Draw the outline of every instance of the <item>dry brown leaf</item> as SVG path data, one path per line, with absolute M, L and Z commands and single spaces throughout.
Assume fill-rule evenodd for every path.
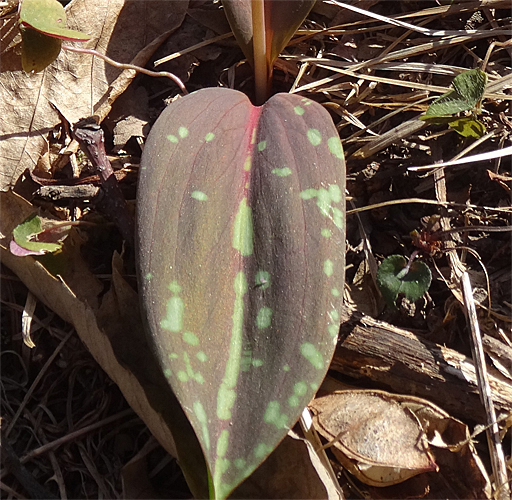
M 92 115 L 108 96 L 110 85 L 121 71 L 92 56 L 62 51 L 56 61 L 41 73 L 27 75 L 22 71 L 19 51 L 20 35 L 13 38 L 15 31 L 14 27 L 2 41 L 2 73 L 0 77 L 0 97 L 2 120 L 2 132 L 0 136 L 0 161 L 4 164 L 0 174 L 0 189 L 5 190 L 15 185 L 22 173 L 27 169 L 32 170 L 40 157 L 48 150 L 47 139 L 48 133 L 61 122 L 60 112 L 71 124 L 83 117 Z M 143 48 L 161 34 L 181 24 L 188 6 L 187 1 L 138 1 L 112 0 L 108 2 L 92 2 L 85 0 L 73 0 L 66 8 L 69 27 L 92 35 L 92 39 L 81 45 L 86 48 L 93 48 L 120 62 L 128 63 Z
M 328 396 L 315 400 L 311 406 L 316 408 L 317 402 L 330 397 L 331 401 L 327 400 L 328 406 L 332 406 L 332 401 L 337 399 L 336 394 L 343 393 L 357 393 L 361 392 L 382 397 L 398 406 L 405 412 L 413 414 L 424 438 L 430 446 L 428 451 L 434 458 L 439 471 L 415 477 L 404 483 L 403 487 L 393 486 L 383 489 L 383 484 L 371 491 L 371 497 L 388 498 L 409 498 L 419 491 L 425 488 L 437 498 L 453 495 L 455 490 L 460 498 L 490 498 L 491 490 L 489 478 L 481 461 L 477 454 L 467 426 L 437 406 L 424 399 L 406 395 L 392 394 L 382 391 L 334 390 L 341 384 L 332 378 L 322 385 L 323 390 L 334 391 Z M 401 438 L 402 428 L 396 428 L 395 432 L 396 442 Z M 320 425 L 319 431 L 328 439 L 332 439 L 332 431 L 327 435 Z M 319 414 L 315 422 L 321 421 Z M 358 477 L 364 482 L 364 478 Z
M 420 425 L 412 413 L 399 405 L 390 394 L 380 391 L 357 390 L 337 391 L 337 392 L 314 400 L 311 405 L 315 413 L 319 432 L 329 441 L 333 441 L 333 451 L 342 464 L 364 483 L 376 486 L 387 486 L 401 482 L 417 474 L 435 469 L 436 465 L 430 452 Z

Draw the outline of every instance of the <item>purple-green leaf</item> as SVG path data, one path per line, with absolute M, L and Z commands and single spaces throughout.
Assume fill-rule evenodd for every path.
M 345 224 L 345 164 L 340 139 L 329 115 L 319 104 L 296 95 L 276 94 L 263 107 L 254 107 L 243 93 L 226 89 L 204 89 L 173 102 L 161 115 L 149 135 L 142 158 L 138 197 L 138 260 L 141 298 L 150 337 L 163 371 L 196 432 L 210 471 L 215 498 L 224 498 L 264 460 L 296 422 L 304 406 L 311 400 L 327 372 L 337 338 L 344 283 Z

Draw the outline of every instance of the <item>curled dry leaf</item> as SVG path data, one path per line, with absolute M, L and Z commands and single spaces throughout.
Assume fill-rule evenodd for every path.
M 370 390 L 341 390 L 315 400 L 311 405 L 316 414 L 315 422 L 320 433 L 330 441 L 339 436 L 339 442 L 334 443 L 333 451 L 342 464 L 364 483 L 380 487 L 398 483 L 398 481 L 374 482 L 377 473 L 389 473 L 393 469 L 386 468 L 389 464 L 412 459 L 424 464 L 430 459 L 429 467 L 423 470 L 401 469 L 395 471 L 396 477 L 403 477 L 402 481 L 419 473 L 439 469 L 439 474 L 429 474 L 425 480 L 431 493 L 436 497 L 450 496 L 456 490 L 461 498 L 490 498 L 491 491 L 490 482 L 484 467 L 477 454 L 467 426 L 427 400 L 411 396 L 391 394 L 384 391 Z M 342 450 L 356 447 L 359 454 L 367 450 L 379 452 L 370 458 L 382 460 L 379 468 L 368 463 L 364 464 L 346 456 Z M 410 485 L 407 489 L 393 490 L 392 496 L 409 496 L 415 485 Z
M 420 424 L 414 414 L 397 403 L 390 394 L 381 391 L 350 390 L 340 391 L 317 399 L 310 405 L 314 411 L 319 433 L 329 441 L 333 441 L 333 452 L 343 465 L 363 483 L 375 486 L 387 486 L 401 482 L 415 475 L 437 468 Z

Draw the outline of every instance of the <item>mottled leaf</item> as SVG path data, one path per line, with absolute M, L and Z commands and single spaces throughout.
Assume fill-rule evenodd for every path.
M 226 89 L 205 89 L 173 102 L 161 115 L 149 135 L 142 158 L 138 197 L 138 247 L 140 291 L 150 337 L 164 372 L 198 436 L 209 467 L 216 498 L 224 498 L 266 458 L 294 424 L 320 384 L 330 363 L 338 332 L 344 280 L 345 177 L 343 150 L 329 114 L 317 103 L 295 95 L 277 94 L 261 107 L 254 107 L 243 93 Z

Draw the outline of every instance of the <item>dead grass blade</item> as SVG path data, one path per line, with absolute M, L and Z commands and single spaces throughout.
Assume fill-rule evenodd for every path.
M 480 394 L 481 399 L 486 411 L 487 423 L 490 427 L 487 430 L 488 443 L 491 457 L 491 461 L 495 482 L 495 498 L 498 500 L 510 500 L 510 490 L 507 473 L 507 468 L 494 406 L 492 399 L 482 342 L 472 289 L 468 273 L 464 272 L 461 278 L 461 283 L 466 311 L 467 320 L 471 335 L 473 356 Z

